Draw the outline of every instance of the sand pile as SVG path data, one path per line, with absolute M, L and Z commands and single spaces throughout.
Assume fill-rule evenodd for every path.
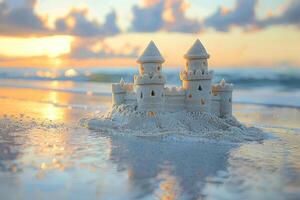
M 226 141 L 234 142 L 255 141 L 262 140 L 264 136 L 263 132 L 256 128 L 251 127 L 251 128 L 246 127 L 238 122 L 234 117 L 223 119 L 207 113 L 181 111 L 175 112 L 142 112 L 136 110 L 136 105 L 122 105 L 114 107 L 108 112 L 104 114 L 98 114 L 92 119 L 84 119 L 80 122 L 89 128 L 89 129 L 103 131 L 110 134 L 125 134 L 139 136 L 153 136 L 176 135 L 185 135 L 197 137 L 203 139 L 221 140 Z

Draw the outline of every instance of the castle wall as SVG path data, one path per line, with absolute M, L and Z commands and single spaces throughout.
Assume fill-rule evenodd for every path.
M 185 107 L 185 89 L 184 91 L 182 87 L 172 87 L 170 88 L 166 87 L 165 90 L 165 106 L 164 104 L 165 110 L 170 111 L 179 111 L 184 109 Z
M 232 116 L 232 91 L 221 91 L 219 92 L 220 96 L 220 116 L 223 117 Z
M 185 99 L 186 105 L 187 110 L 192 111 L 198 111 L 209 112 L 210 110 L 210 98 L 211 84 L 211 80 L 209 79 L 205 79 L 207 80 L 183 80 L 183 87 L 186 91 L 186 95 Z
M 126 93 L 116 93 L 118 94 L 114 93 L 112 95 L 112 105 L 119 105 L 125 102 L 124 98 L 125 94 Z
M 164 91 L 164 85 L 160 84 L 147 84 L 145 85 L 137 85 L 136 88 L 136 95 L 137 99 L 138 107 L 140 110 L 162 110 L 163 108 L 165 98 Z
M 125 95 L 124 100 L 125 104 L 133 104 L 137 102 L 137 97 L 135 92 L 131 91 L 127 91 Z
M 165 100 L 165 110 L 170 111 L 177 111 L 184 110 L 185 108 L 185 95 L 181 96 L 178 96 L 166 95 Z
M 211 101 L 210 112 L 215 115 L 219 117 L 220 117 L 220 96 L 217 94 L 212 94 L 211 97 Z

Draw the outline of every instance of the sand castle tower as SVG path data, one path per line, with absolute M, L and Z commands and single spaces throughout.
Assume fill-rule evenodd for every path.
M 124 88 L 125 83 L 123 79 L 122 80 L 121 78 L 120 83 L 116 83 L 112 84 L 112 105 L 119 105 L 125 102 L 125 97 L 126 93 L 125 86 Z
M 140 64 L 139 69 L 139 75 L 134 75 L 134 83 L 136 91 L 138 107 L 139 110 L 145 110 L 150 111 L 161 110 L 163 107 L 165 95 L 164 90 L 165 79 L 161 72 L 162 70 L 162 64 L 164 60 L 155 44 L 151 41 L 137 61 Z
M 220 117 L 220 105 L 221 107 L 220 102 L 221 100 L 220 95 L 218 91 L 218 86 L 219 88 L 218 84 L 214 84 L 216 85 L 212 85 L 212 90 L 211 101 L 211 105 L 210 112 L 215 115 L 219 117 Z
M 186 91 L 186 106 L 188 111 L 199 111 L 210 112 L 210 95 L 211 87 L 212 71 L 208 71 L 208 65 L 207 60 L 209 57 L 209 55 L 198 38 L 193 45 L 184 56 L 186 63 L 185 70 L 180 73 L 180 78 L 183 83 L 183 87 Z
M 220 83 L 213 86 L 213 93 L 215 96 L 219 96 L 220 101 L 219 105 L 220 104 L 219 116 L 222 117 L 228 117 L 232 116 L 232 98 L 233 84 L 229 84 L 225 82 L 224 78 Z

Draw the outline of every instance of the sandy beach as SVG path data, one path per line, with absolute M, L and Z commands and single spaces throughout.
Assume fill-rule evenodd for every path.
M 269 137 L 259 142 L 233 143 L 227 142 L 201 141 L 194 138 L 184 137 L 143 138 L 130 136 L 105 135 L 105 131 L 91 131 L 79 125 L 79 119 L 92 117 L 95 112 L 103 112 L 110 107 L 110 95 L 95 95 L 90 92 L 82 93 L 57 91 L 52 89 L 15 88 L 6 86 L 0 88 L 0 133 L 0 187 L 1 199 L 128 199 L 299 199 L 300 167 L 300 139 L 299 130 L 300 112 L 299 108 L 288 106 L 270 106 L 241 103 L 234 104 L 233 111 L 237 119 L 248 126 L 254 126 L 263 130 Z M 66 84 L 66 82 L 52 82 L 51 84 Z M 102 85 L 104 87 L 109 90 L 108 86 Z

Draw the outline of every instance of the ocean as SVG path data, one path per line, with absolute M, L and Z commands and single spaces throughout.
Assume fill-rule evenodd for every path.
M 112 68 L 104 67 L 98 68 L 76 68 L 52 70 L 36 68 L 0 68 L 0 87 L 6 87 L 27 88 L 47 90 L 54 90 L 74 93 L 86 93 L 98 95 L 111 95 L 111 83 L 119 82 L 122 77 L 127 82 L 133 82 L 133 75 L 138 74 L 138 70 L 134 68 Z M 269 106 L 279 106 L 300 107 L 300 69 L 296 68 L 264 68 L 249 67 L 245 68 L 235 68 L 215 69 L 213 83 L 217 83 L 223 78 L 228 82 L 234 84 L 233 101 L 237 103 L 254 104 L 263 104 Z M 167 85 L 176 86 L 180 86 L 181 82 L 179 76 L 180 68 L 166 68 L 163 72 L 167 80 Z

